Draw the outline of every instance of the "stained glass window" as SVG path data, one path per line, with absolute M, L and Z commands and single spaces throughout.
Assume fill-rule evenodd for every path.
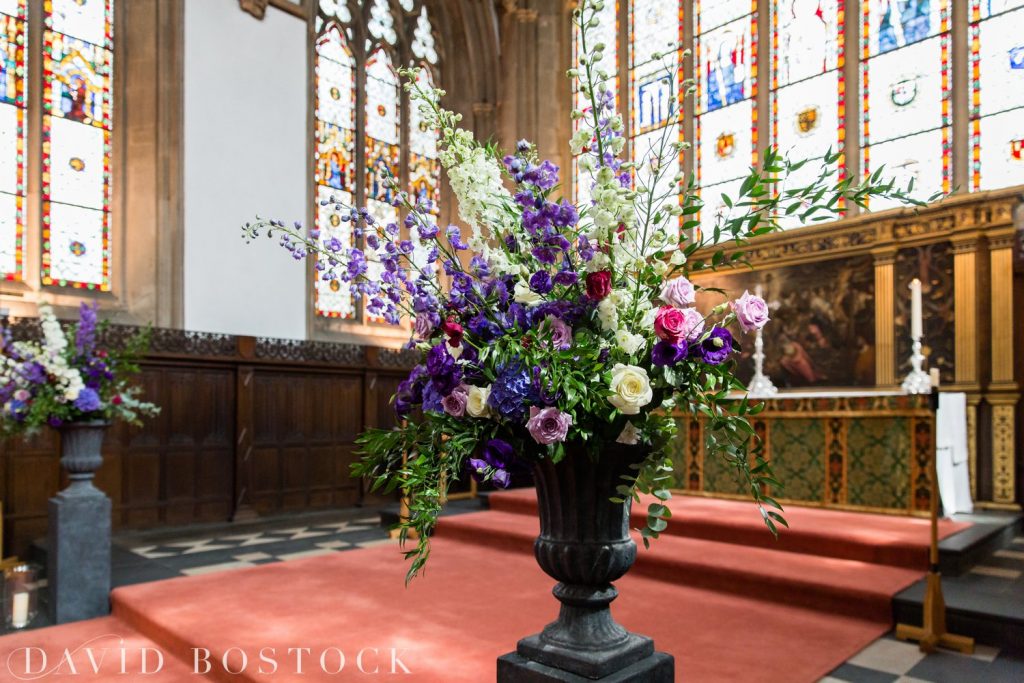
M 695 59 L 697 90 L 695 100 L 695 173 L 706 205 L 710 207 L 730 182 L 746 174 L 756 154 L 757 128 L 755 99 L 757 92 L 757 20 L 756 3 L 751 0 L 694 0 Z M 714 224 L 716 211 L 705 209 L 700 217 L 705 230 Z
M 25 0 L 4 0 L 0 5 L 0 92 L 0 278 L 19 281 L 23 276 L 23 260 L 25 181 L 25 143 L 26 45 L 27 32 Z
M 43 232 L 42 283 L 105 290 L 110 290 L 110 154 L 112 62 L 112 0 L 45 0 L 44 5 L 45 22 L 43 68 Z
M 1024 183 L 1024 30 L 1024 0 L 971 0 L 971 23 L 969 28 L 971 101 L 970 106 L 970 146 L 971 150 L 970 185 L 972 190 L 988 190 Z
M 667 145 L 679 141 L 679 110 L 681 98 L 681 74 L 680 70 L 682 35 L 681 10 L 678 4 L 661 0 L 633 0 L 630 6 L 629 43 L 630 89 L 630 127 L 632 160 L 636 163 L 638 185 L 649 186 L 654 177 L 658 158 L 667 152 Z M 673 180 L 679 169 L 659 169 L 658 184 L 654 189 L 656 196 L 672 194 L 674 184 Z
M 604 4 L 603 8 L 598 14 L 600 25 L 595 29 L 587 30 L 588 46 L 582 45 L 578 29 L 574 25 L 573 48 L 575 54 L 581 54 L 585 47 L 590 52 L 595 44 L 604 44 L 603 58 L 599 67 L 609 75 L 608 87 L 615 93 L 618 105 L 618 33 L 619 27 L 617 2 L 609 1 Z M 580 172 L 578 165 L 578 158 L 573 158 L 573 172 L 576 201 L 582 205 L 589 201 L 591 180 L 589 176 Z M 574 81 L 574 106 L 589 115 L 592 111 L 589 97 L 578 87 L 578 83 Z M 576 126 L 581 125 L 577 121 Z
M 811 160 L 804 168 L 820 170 L 821 163 L 813 163 L 823 158 L 829 150 L 841 152 L 845 137 L 845 84 L 843 76 L 844 54 L 844 0 L 773 0 L 771 6 L 772 51 L 770 104 L 772 141 L 780 151 L 794 161 Z M 788 227 L 798 225 L 798 219 L 781 218 L 780 222 Z M 845 164 L 841 164 L 838 177 L 844 177 Z
M 861 83 L 861 171 L 866 176 L 883 165 L 905 181 L 914 178 L 914 196 L 925 198 L 937 191 L 949 191 L 951 181 L 951 87 L 949 13 L 948 0 L 863 0 Z M 888 208 L 892 203 L 880 200 L 872 203 L 871 209 Z
M 322 241 L 337 238 L 345 245 L 357 244 L 351 225 L 336 218 L 330 198 L 343 205 L 365 206 L 379 225 L 401 224 L 402 212 L 395 206 L 396 188 L 408 187 L 412 198 L 429 200 L 435 221 L 440 219 L 440 167 L 436 132 L 428 128 L 416 107 L 410 107 L 397 72 L 396 54 L 421 67 L 420 86 L 433 87 L 439 55 L 427 7 L 416 0 L 401 0 L 393 6 L 388 0 L 370 0 L 354 4 L 339 0 L 319 0 L 316 18 L 315 119 L 317 204 L 316 217 Z M 359 300 L 348 284 L 317 279 L 315 312 L 320 316 L 366 322 L 382 321 L 367 310 L 369 299 Z M 368 278 L 379 276 L 379 260 L 368 254 Z M 426 253 L 417 246 L 412 257 L 425 261 Z M 359 16 L 366 17 L 364 27 L 351 24 Z M 403 107 L 408 107 L 406 126 L 403 130 Z
M 317 39 L 315 59 L 315 121 L 317 206 L 316 223 L 322 243 L 336 238 L 346 245 L 352 244 L 351 223 L 341 221 L 330 202 L 331 198 L 347 205 L 352 205 L 356 169 L 354 161 L 355 121 L 355 82 L 354 61 L 341 26 L 332 21 Z M 316 312 L 326 317 L 352 318 L 355 314 L 354 303 L 348 283 L 318 277 L 316 284 Z

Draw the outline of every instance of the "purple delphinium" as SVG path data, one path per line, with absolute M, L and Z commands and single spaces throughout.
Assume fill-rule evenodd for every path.
M 699 349 L 700 356 L 704 362 L 710 365 L 718 365 L 726 361 L 733 349 L 733 338 L 731 334 L 727 329 L 719 327 L 714 327 L 708 335 L 700 342 Z
M 677 345 L 665 340 L 661 340 L 652 348 L 651 355 L 651 361 L 654 366 L 671 366 L 677 364 L 686 357 L 688 349 L 688 345 L 685 340 L 681 340 Z
M 80 304 L 79 317 L 79 323 L 77 329 L 75 342 L 76 346 L 76 350 L 79 355 L 86 355 L 91 354 L 95 346 L 96 339 L 97 317 L 98 306 L 94 303 L 90 306 L 84 302 Z

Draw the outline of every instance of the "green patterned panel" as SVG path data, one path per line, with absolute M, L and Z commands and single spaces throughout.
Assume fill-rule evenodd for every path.
M 676 437 L 668 445 L 667 454 L 672 460 L 674 471 L 670 488 L 681 489 L 687 489 L 687 458 L 688 418 L 679 418 L 675 420 L 677 427 Z
M 784 485 L 783 490 L 772 493 L 787 500 L 818 502 L 823 502 L 826 475 L 825 462 L 826 439 L 824 421 L 817 418 L 797 418 L 793 419 L 778 419 L 770 422 L 770 455 L 772 468 L 776 478 Z
M 723 455 L 705 450 L 703 471 L 704 483 L 703 488 L 704 492 L 746 495 L 750 494 L 749 485 L 740 478 L 735 468 L 728 464 Z
M 911 446 L 909 432 L 908 418 L 900 417 L 856 418 L 850 421 L 848 429 L 847 504 L 867 507 L 907 509 L 909 505 L 909 463 Z

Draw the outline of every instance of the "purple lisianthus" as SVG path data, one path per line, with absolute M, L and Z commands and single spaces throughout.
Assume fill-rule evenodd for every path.
M 445 343 L 442 342 L 431 348 L 427 355 L 426 364 L 426 371 L 432 378 L 450 373 L 455 368 L 455 360 L 448 351 Z
M 515 456 L 514 448 L 507 442 L 501 439 L 490 439 L 483 447 L 481 454 L 487 464 L 499 469 L 508 469 L 513 463 Z
M 438 413 L 443 413 L 444 409 L 443 402 L 444 394 L 437 389 L 433 382 L 426 384 L 423 390 L 423 410 Z
M 96 390 L 85 386 L 80 392 L 78 396 L 73 403 L 76 408 L 82 412 L 86 413 L 96 411 L 102 409 L 102 402 Z
M 733 349 L 733 338 L 731 334 L 727 329 L 719 327 L 714 327 L 705 339 L 702 340 L 699 347 L 699 353 L 703 361 L 710 365 L 718 365 L 726 361 Z
M 548 271 L 538 271 L 532 275 L 529 281 L 530 289 L 539 294 L 543 295 L 549 293 L 553 287 L 552 279 Z
M 536 442 L 543 445 L 564 441 L 567 435 L 567 431 L 572 422 L 571 416 L 558 410 L 557 408 L 551 407 L 540 409 L 536 407 L 531 407 L 529 420 L 526 425 L 529 432 Z
M 439 321 L 439 316 L 435 313 L 421 312 L 416 315 L 414 325 L 414 336 L 417 340 L 424 341 L 428 340 L 432 335 Z
M 490 481 L 498 488 L 507 489 L 511 483 L 511 474 L 506 470 L 495 470 Z
M 555 284 L 563 286 L 573 286 L 578 280 L 578 275 L 574 272 L 570 270 L 560 270 L 553 278 Z
M 550 341 L 553 348 L 563 350 L 570 348 L 572 344 L 573 333 L 572 328 L 559 318 L 549 315 L 545 320 L 544 324 L 551 336 Z
M 656 366 L 672 366 L 680 362 L 686 357 L 688 349 L 688 344 L 684 339 L 675 344 L 665 340 L 661 340 L 652 348 L 651 357 L 652 364 Z
M 465 415 L 466 406 L 468 401 L 468 387 L 464 384 L 460 384 L 449 394 L 442 399 L 442 405 L 446 413 L 455 417 L 461 417 Z

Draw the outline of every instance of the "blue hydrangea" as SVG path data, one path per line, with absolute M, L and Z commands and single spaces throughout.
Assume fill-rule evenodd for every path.
M 536 401 L 536 392 L 528 372 L 518 363 L 511 363 L 503 368 L 493 382 L 488 400 L 488 405 L 504 418 L 511 421 L 520 422 L 524 420 L 529 402 Z

